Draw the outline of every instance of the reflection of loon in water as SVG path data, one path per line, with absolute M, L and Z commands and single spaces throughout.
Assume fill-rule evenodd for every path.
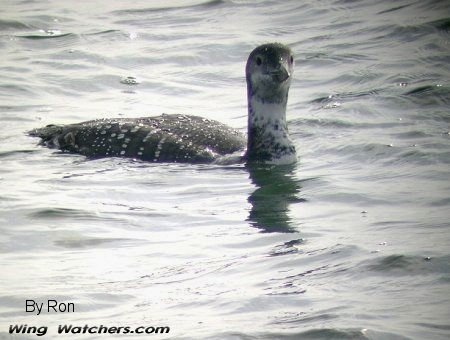
M 295 163 L 283 166 L 261 165 L 248 166 L 251 181 L 257 187 L 249 196 L 248 201 L 251 205 L 251 209 L 249 213 L 248 220 L 254 227 L 258 228 L 264 232 L 278 232 L 285 233 L 298 232 L 297 227 L 290 218 L 290 205 L 303 202 L 306 200 L 298 197 L 302 185 L 296 180 L 294 175 Z
M 30 135 L 42 138 L 42 144 L 69 152 L 79 153 L 91 157 L 129 157 L 153 162 L 226 163 L 236 161 L 244 161 L 283 164 L 296 162 L 295 148 L 289 137 L 286 119 L 286 107 L 294 60 L 290 49 L 282 44 L 273 43 L 259 46 L 251 52 L 246 65 L 246 73 L 248 96 L 248 131 L 247 142 L 241 133 L 221 123 L 196 116 L 182 115 L 163 115 L 155 117 L 135 118 L 102 119 L 61 126 L 51 125 L 31 131 Z M 247 145 L 247 150 L 244 156 L 241 155 Z

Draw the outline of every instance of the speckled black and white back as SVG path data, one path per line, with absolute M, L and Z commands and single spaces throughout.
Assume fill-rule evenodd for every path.
M 165 114 L 157 117 L 134 118 L 102 119 L 61 126 L 51 125 L 31 131 L 30 134 L 42 138 L 42 144 L 69 152 L 78 153 L 90 157 L 129 157 L 154 162 L 177 162 L 206 163 L 214 161 L 223 155 L 230 154 L 245 149 L 246 139 L 241 133 L 219 122 L 196 116 L 178 115 L 169 115 Z

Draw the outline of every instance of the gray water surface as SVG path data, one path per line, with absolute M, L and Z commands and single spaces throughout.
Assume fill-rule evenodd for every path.
M 49 326 L 45 338 L 55 338 L 59 324 L 121 326 L 170 326 L 169 335 L 120 335 L 127 338 L 182 339 L 446 339 L 450 338 L 450 34 L 450 15 L 447 1 L 341 1 L 106 1 L 23 1 L 3 0 L 0 4 L 0 125 L 0 338 L 9 338 L 9 324 Z M 300 161 L 293 167 L 263 167 L 155 164 L 117 158 L 89 160 L 84 157 L 43 148 L 25 132 L 47 124 L 64 124 L 105 117 L 135 117 L 174 113 L 194 114 L 221 121 L 245 132 L 247 120 L 244 68 L 248 53 L 259 44 L 273 41 L 288 44 L 295 53 L 296 66 L 288 104 L 289 127 Z M 26 300 L 74 302 L 75 313 L 25 313 Z M 67 336 L 73 339 L 106 339 L 108 335 L 82 334 Z M 18 335 L 11 338 L 36 338 L 36 335 Z

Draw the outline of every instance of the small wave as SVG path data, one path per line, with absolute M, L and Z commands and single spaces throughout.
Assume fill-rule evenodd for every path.
M 367 89 L 359 91 L 344 92 L 340 93 L 331 94 L 327 96 L 319 97 L 311 101 L 312 104 L 320 104 L 321 108 L 327 107 L 330 103 L 340 103 L 344 101 L 350 101 L 354 99 L 359 99 L 364 97 L 368 97 L 378 95 L 385 90 L 381 88 L 373 88 L 371 89 Z M 336 78 L 335 80 L 340 83 L 350 80 L 355 81 L 357 84 L 363 81 L 360 76 L 351 78 L 348 76 L 343 76 L 345 80 L 340 77 Z
M 33 212 L 29 213 L 29 217 L 33 219 L 55 219 L 68 218 L 80 220 L 87 220 L 100 219 L 97 215 L 91 213 L 83 210 L 66 208 L 43 208 L 45 209 L 40 209 Z
M 428 323 L 422 322 L 417 323 L 418 326 L 423 326 L 421 327 L 429 328 L 433 329 L 438 330 L 450 331 L 450 325 L 446 324 Z
M 403 139 L 408 139 L 406 140 L 413 139 L 424 138 L 429 137 L 433 137 L 433 135 L 423 132 L 425 131 L 415 130 L 411 130 L 411 131 L 395 133 L 392 135 L 396 137 L 396 138 Z
M 403 97 L 409 98 L 418 104 L 425 105 L 450 105 L 450 86 L 439 84 L 433 85 L 420 85 L 407 92 L 403 94 Z
M 58 39 L 66 37 L 75 37 L 76 35 L 72 33 L 51 33 L 48 31 L 46 31 L 45 34 L 37 34 L 23 35 L 19 35 L 15 37 L 32 40 L 51 39 Z
M 359 340 L 380 339 L 403 340 L 411 339 L 404 336 L 392 333 L 369 329 L 343 328 L 321 328 L 319 329 L 312 329 L 301 332 L 291 332 L 281 333 L 267 332 L 254 334 L 231 332 L 214 334 L 210 337 L 203 338 L 206 340 L 225 339 L 242 340 L 271 340 L 275 339 L 282 340 L 339 340 Z M 326 322 L 327 318 L 324 314 L 322 322 Z M 187 339 L 189 338 L 180 338 L 180 340 Z
M 197 8 L 205 10 L 209 8 L 227 3 L 226 1 L 222 0 L 210 0 L 194 4 L 188 5 L 169 6 L 165 6 L 159 7 L 158 5 L 154 7 L 143 8 L 135 9 L 130 9 L 113 11 L 112 14 L 119 16 L 128 15 L 138 15 L 152 13 L 172 11 L 182 9 Z
M 450 164 L 450 152 L 425 151 L 418 149 L 408 149 L 403 152 L 401 152 L 395 160 L 389 160 L 386 165 L 391 164 L 391 165 L 408 164 L 417 164 L 421 165 L 440 164 Z
M 12 156 L 14 156 L 22 154 L 28 154 L 33 153 L 37 150 L 32 149 L 34 150 L 20 150 L 8 151 L 0 152 L 0 158 L 4 158 Z
M 290 241 L 289 241 L 275 247 L 275 249 L 268 255 L 271 256 L 277 256 L 301 253 L 303 251 L 301 250 L 297 247 L 305 243 L 305 239 L 295 239 Z
M 120 30 L 110 29 L 110 30 L 97 31 L 90 33 L 86 33 L 82 35 L 86 36 L 98 36 L 105 35 L 116 34 L 121 32 Z
M 4 20 L 0 19 L 0 31 L 11 30 L 26 30 L 31 28 L 30 26 L 26 24 L 19 21 L 13 20 Z
M 407 92 L 403 95 L 419 95 L 426 94 L 432 92 L 435 88 L 435 86 L 429 85 L 424 85 L 426 86 L 421 86 L 414 88 L 414 89 Z
M 323 119 L 313 118 L 309 119 L 301 118 L 297 118 L 299 119 L 292 120 L 289 125 L 296 126 L 300 126 L 319 127 L 324 128 L 322 127 L 335 128 L 350 128 L 355 126 L 355 124 L 348 121 L 346 121 L 338 119 Z
M 450 28 L 450 18 L 444 18 L 446 19 L 442 19 L 428 22 L 427 25 L 434 27 L 439 30 L 449 32 Z
M 436 200 L 430 203 L 430 206 L 437 207 L 443 207 L 450 206 L 450 198 L 446 198 L 442 199 Z
M 384 10 L 381 11 L 375 14 L 385 14 L 397 11 L 411 6 L 411 4 L 406 4 L 408 5 L 402 5 L 391 8 Z
M 95 31 L 81 34 L 81 37 L 85 40 L 89 41 L 90 42 L 95 42 L 114 41 L 126 41 L 130 39 L 130 33 L 125 32 L 125 31 L 115 29 L 111 29 L 109 30 Z
M 105 244 L 118 243 L 122 243 L 126 241 L 135 241 L 130 239 L 118 238 L 65 238 L 54 241 L 54 244 L 61 247 L 70 249 L 77 248 L 92 248 L 101 246 Z
M 21 34 L 15 34 L 14 39 L 18 40 L 22 44 L 27 46 L 27 48 L 43 48 L 54 51 L 54 48 L 63 48 L 69 46 L 75 45 L 80 39 L 80 35 L 70 32 L 62 32 L 57 29 L 49 29 L 45 30 L 41 30 L 29 32 L 24 32 Z
M 383 31 L 383 35 L 378 36 L 373 40 L 380 40 L 384 41 L 389 40 L 398 40 L 405 43 L 416 42 L 431 34 L 435 34 L 435 28 L 425 24 L 420 25 L 411 25 L 407 26 L 399 25 L 388 25 L 384 27 Z
M 333 155 L 333 157 L 340 157 L 348 161 L 342 163 L 344 164 L 355 164 L 372 164 L 377 163 L 384 164 L 384 162 L 388 165 L 394 161 L 403 150 L 403 148 L 397 147 L 391 144 L 373 143 L 355 143 L 353 144 L 340 144 L 321 148 L 320 153 L 322 156 L 327 155 Z M 334 197 L 332 193 L 331 195 L 332 199 Z M 347 198 L 351 200 L 351 197 Z M 360 197 L 361 200 L 364 197 Z
M 438 273 L 445 275 L 449 270 L 449 260 L 448 256 L 440 257 L 434 257 L 424 253 L 423 256 L 413 255 L 392 254 L 390 255 L 366 261 L 358 265 L 359 269 L 358 272 L 364 271 L 371 272 L 375 274 L 378 273 L 383 276 L 390 274 L 396 276 L 403 276 L 422 275 L 426 274 L 435 275 Z

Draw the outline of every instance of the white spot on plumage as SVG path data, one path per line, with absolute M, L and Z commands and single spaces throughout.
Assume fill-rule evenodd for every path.
M 166 137 L 162 137 L 158 143 L 156 149 L 154 159 L 158 160 L 164 143 L 165 143 L 166 139 Z
M 151 138 L 152 134 L 157 134 L 155 133 L 159 132 L 159 129 L 155 129 L 157 130 L 153 130 L 147 133 L 147 135 L 143 138 L 142 142 L 144 143 L 148 141 L 147 140 Z

